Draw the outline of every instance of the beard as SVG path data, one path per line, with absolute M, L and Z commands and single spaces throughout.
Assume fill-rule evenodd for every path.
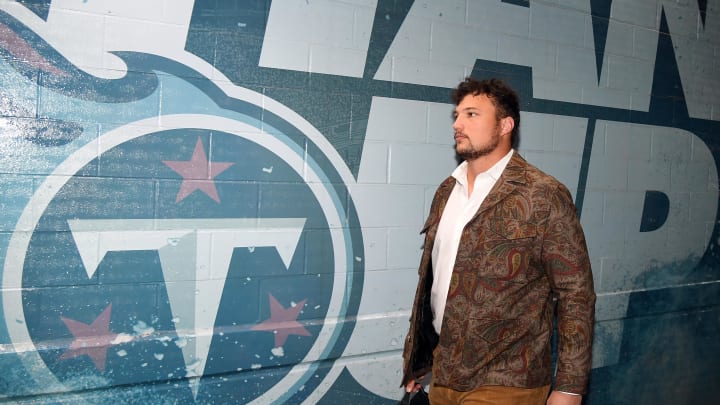
M 459 146 L 456 142 L 456 153 L 462 160 L 471 161 L 490 154 L 498 147 L 500 138 L 499 134 L 496 130 L 489 141 L 483 145 L 476 146 L 471 143 L 469 138 L 466 138 L 468 145 L 463 147 Z

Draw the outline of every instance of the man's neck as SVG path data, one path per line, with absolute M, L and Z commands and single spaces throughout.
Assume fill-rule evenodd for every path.
M 499 147 L 489 154 L 478 158 L 467 161 L 467 168 L 468 194 L 471 195 L 474 184 L 475 178 L 480 174 L 488 170 L 504 157 L 507 155 L 511 148 L 510 147 L 504 148 Z

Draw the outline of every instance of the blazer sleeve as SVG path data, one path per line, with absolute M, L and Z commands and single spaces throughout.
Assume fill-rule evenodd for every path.
M 550 211 L 542 251 L 542 261 L 549 278 L 553 292 L 557 300 L 558 356 L 557 372 L 553 389 L 571 393 L 586 394 L 591 365 L 595 304 L 596 296 L 594 290 L 592 272 L 584 234 L 570 193 L 563 185 L 559 185 L 550 196 Z

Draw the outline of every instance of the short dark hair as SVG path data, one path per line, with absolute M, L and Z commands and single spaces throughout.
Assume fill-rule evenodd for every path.
M 497 111 L 497 120 L 510 116 L 514 121 L 514 126 L 511 135 L 511 144 L 513 148 L 517 148 L 519 141 L 520 111 L 519 106 L 519 98 L 516 92 L 502 80 L 493 78 L 480 81 L 470 77 L 466 77 L 452 92 L 452 99 L 456 106 L 468 95 L 486 95 L 493 103 Z

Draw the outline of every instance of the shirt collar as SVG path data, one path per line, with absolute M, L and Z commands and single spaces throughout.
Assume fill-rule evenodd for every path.
M 486 174 L 490 176 L 495 182 L 499 178 L 513 155 L 514 149 L 510 149 L 510 151 L 502 158 L 486 171 L 482 173 L 478 176 Z M 464 186 L 467 186 L 467 161 L 463 161 L 453 172 L 451 176 L 455 178 L 458 183 Z

